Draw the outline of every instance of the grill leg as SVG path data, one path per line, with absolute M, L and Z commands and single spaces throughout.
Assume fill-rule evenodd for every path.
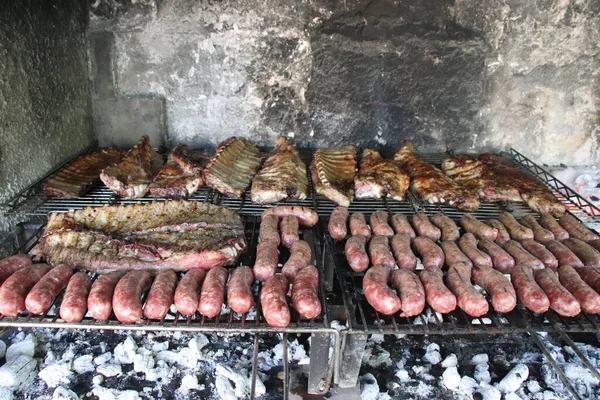
M 329 363 L 330 334 L 316 333 L 311 335 L 310 358 L 308 385 L 308 394 L 325 394 L 329 388 L 328 374 L 330 362 Z
M 354 387 L 357 385 L 362 359 L 368 336 L 367 334 L 361 334 L 343 334 L 342 337 L 340 368 L 338 386 L 342 388 L 347 388 Z

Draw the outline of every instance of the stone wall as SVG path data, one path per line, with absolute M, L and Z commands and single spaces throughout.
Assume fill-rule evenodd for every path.
M 142 132 L 151 134 L 155 144 L 187 143 L 196 146 L 212 146 L 231 135 L 243 135 L 267 145 L 278 135 L 293 136 L 301 146 L 330 146 L 347 143 L 384 149 L 388 155 L 406 138 L 426 150 L 478 151 L 507 149 L 511 144 L 539 162 L 583 164 L 599 162 L 598 142 L 600 118 L 600 6 L 597 0 L 565 1 L 560 2 L 513 0 L 482 2 L 455 0 L 359 1 L 355 0 L 259 1 L 98 0 L 90 4 L 90 46 L 93 64 L 95 130 L 101 143 L 132 144 Z

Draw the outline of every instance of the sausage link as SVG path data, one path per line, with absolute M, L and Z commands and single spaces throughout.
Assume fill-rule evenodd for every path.
M 566 289 L 560 283 L 556 273 L 550 269 L 545 269 L 534 271 L 535 280 L 545 293 L 550 301 L 550 308 L 552 309 L 560 315 L 570 317 L 578 315 L 581 311 L 580 305 L 573 295 Z
M 519 299 L 527 308 L 536 313 L 543 313 L 549 310 L 550 302 L 548 297 L 536 281 L 534 277 L 533 269 L 529 266 L 522 264 L 516 264 L 511 274 L 511 281 L 515 289 Z
M 172 270 L 166 270 L 160 272 L 155 278 L 147 297 L 143 312 L 144 316 L 149 319 L 155 319 L 159 320 L 164 318 L 174 300 L 174 296 L 178 281 L 178 275 Z
M 571 214 L 566 214 L 560 218 L 559 223 L 569 234 L 571 238 L 575 238 L 587 242 L 592 240 L 596 240 L 600 239 L 600 237 L 582 224 Z
M 346 242 L 345 247 L 345 253 L 348 263 L 352 269 L 356 272 L 361 272 L 367 269 L 369 265 L 369 257 L 366 251 L 366 246 L 367 238 L 362 235 L 354 235 L 349 238 Z
M 407 234 L 395 234 L 392 238 L 390 243 L 392 251 L 396 260 L 397 264 L 400 269 L 415 270 L 417 265 L 417 258 L 413 252 L 411 246 L 411 237 Z
M 176 308 L 180 314 L 187 315 L 193 315 L 197 310 L 199 298 L 199 293 L 206 275 L 206 271 L 199 269 L 193 269 L 188 271 L 187 271 L 179 283 L 175 292 L 174 301 Z
M 60 306 L 59 313 L 60 317 L 67 322 L 71 323 L 80 322 L 85 316 L 87 309 L 87 301 L 90 289 L 92 284 L 91 279 L 87 273 L 83 272 L 78 272 L 71 277 L 67 286 Z M 141 318 L 141 300 L 140 303 L 139 315 Z
M 475 236 L 471 233 L 465 233 L 460 239 L 458 243 L 460 248 L 465 255 L 472 261 L 474 266 L 481 268 L 493 268 L 493 264 L 492 260 L 489 255 L 482 251 L 478 249 L 477 244 L 477 240 Z
M 506 313 L 511 311 L 515 308 L 517 299 L 515 290 L 509 280 L 499 271 L 491 268 L 474 268 L 472 272 L 472 277 L 474 282 L 485 290 L 490 294 L 493 308 L 500 313 Z
M 534 235 L 532 230 L 520 224 L 512 214 L 508 212 L 503 212 L 499 215 L 499 219 L 506 228 L 512 240 L 520 240 L 533 239 Z
M 294 279 L 292 289 L 292 299 L 294 306 L 302 318 L 311 319 L 316 318 L 321 312 L 321 303 L 318 296 L 319 272 L 315 266 L 310 265 L 300 271 Z
M 252 269 L 246 266 L 240 266 L 234 270 L 228 283 L 227 294 L 228 303 L 231 309 L 241 314 L 248 313 L 254 304 L 254 299 L 251 287 L 254 280 Z
M 582 310 L 588 313 L 595 314 L 600 312 L 600 295 L 595 291 L 584 281 L 573 267 L 569 266 L 562 266 L 558 269 L 559 279 L 560 283 L 573 295 L 580 304 Z
M 278 243 L 273 241 L 266 241 L 258 244 L 256 254 L 256 258 L 253 273 L 258 281 L 265 281 L 276 273 L 279 259 Z
M 123 323 L 139 323 L 143 314 L 142 303 L 142 296 L 149 288 L 152 282 L 152 278 L 149 272 L 142 270 L 129 271 L 117 284 L 113 296 L 113 311 L 118 320 Z
M 280 225 L 281 237 L 281 242 L 285 247 L 290 248 L 293 244 L 299 240 L 299 226 L 298 219 L 294 216 L 286 216 L 281 219 Z
M 289 325 L 291 317 L 289 307 L 287 303 L 286 296 L 288 289 L 288 283 L 285 277 L 278 275 L 274 275 L 266 281 L 261 290 L 260 295 L 260 299 L 261 305 L 265 319 L 269 325 L 274 327 L 283 328 Z
M 595 249 L 600 252 L 600 240 L 592 240 L 588 242 L 587 243 Z
M 25 304 L 26 298 L 29 292 L 34 286 L 44 275 L 50 271 L 51 267 L 46 264 L 34 264 L 19 269 L 6 279 L 0 288 L 0 314 L 7 316 L 15 316 L 22 312 L 26 309 Z
M 373 234 L 376 235 L 391 237 L 395 234 L 388 222 L 388 213 L 382 210 L 378 210 L 371 215 L 370 220 L 370 224 Z
M 498 229 L 477 220 L 476 218 L 469 214 L 464 214 L 461 218 L 461 224 L 463 228 L 466 232 L 474 234 L 478 238 L 484 238 L 490 240 L 495 241 L 498 235 Z
M 209 318 L 213 318 L 219 315 L 224 301 L 226 287 L 228 275 L 228 270 L 221 266 L 210 268 L 202 285 L 200 299 L 198 305 L 198 310 L 202 316 L 203 315 Z
M 426 237 L 430 239 L 435 242 L 441 239 L 441 230 L 432 224 L 429 219 L 424 213 L 419 213 L 413 216 L 412 221 L 413 225 L 418 236 Z
M 600 294 L 600 269 L 595 267 L 584 267 L 582 268 L 576 268 L 576 271 L 583 280 L 593 289 Z
M 349 216 L 349 212 L 347 207 L 339 206 L 333 210 L 329 220 L 328 227 L 329 232 L 331 237 L 335 240 L 341 240 L 347 237 L 347 221 Z
M 555 239 L 554 235 L 551 231 L 546 229 L 540 225 L 534 217 L 530 215 L 527 215 L 521 218 L 521 224 L 531 229 L 534 235 L 534 239 L 540 243 L 545 243 L 551 240 Z
M 390 279 L 391 283 L 396 289 L 399 295 L 401 303 L 401 317 L 409 317 L 418 315 L 423 312 L 425 305 L 425 291 L 423 285 L 416 274 L 407 270 L 398 269 L 392 272 Z
M 445 259 L 444 253 L 442 249 L 430 239 L 426 237 L 420 237 L 415 238 L 413 242 L 415 248 L 417 252 L 421 257 L 423 264 L 424 268 L 433 268 L 440 269 L 444 265 Z
M 416 233 L 415 233 L 406 216 L 402 214 L 394 214 L 391 218 L 392 225 L 394 230 L 396 234 L 408 234 L 412 241 L 416 236 Z
M 350 217 L 350 231 L 352 236 L 358 235 L 362 235 L 368 238 L 372 237 L 371 236 L 371 231 L 369 226 L 366 221 L 364 214 L 360 213 L 353 213 Z
M 27 310 L 35 314 L 41 314 L 48 310 L 58 295 L 67 285 L 73 273 L 72 269 L 66 265 L 62 264 L 52 269 L 39 280 L 33 287 L 26 298 L 25 305 Z
M 582 261 L 567 247 L 562 243 L 557 240 L 552 240 L 544 244 L 546 248 L 557 258 L 559 266 L 563 266 L 568 265 L 577 268 L 585 266 Z
M 563 244 L 569 248 L 584 264 L 586 266 L 600 267 L 600 252 L 597 251 L 592 247 L 585 242 L 579 239 L 573 237 L 564 241 L 563 240 Z
M 271 208 L 264 211 L 261 215 L 263 218 L 268 215 L 275 215 L 279 217 L 283 217 L 289 215 L 297 217 L 300 224 L 304 226 L 311 227 L 315 225 L 318 221 L 318 214 L 313 210 L 307 207 L 301 206 L 279 206 Z
M 488 313 L 489 309 L 489 305 L 485 298 L 471 283 L 470 278 L 471 272 L 467 265 L 462 265 L 458 264 L 449 268 L 446 275 L 446 283 L 449 289 L 453 292 L 457 299 L 457 304 L 464 312 L 473 317 L 479 317 Z
M 541 269 L 545 268 L 543 262 L 538 259 L 531 254 L 521 246 L 519 242 L 513 240 L 509 240 L 509 241 L 505 243 L 504 248 L 514 259 L 516 264 L 522 264 L 527 265 L 534 269 Z
M 290 251 L 290 256 L 284 265 L 282 269 L 282 275 L 289 281 L 287 282 L 292 282 L 296 274 L 311 263 L 312 256 L 312 252 L 310 246 L 307 242 L 298 240 L 291 248 Z
M 429 218 L 431 222 L 441 230 L 441 241 L 457 241 L 460 237 L 459 229 L 453 220 L 447 216 L 442 214 L 436 214 Z
M 280 236 L 278 231 L 279 221 L 279 217 L 272 215 L 262 216 L 259 229 L 259 242 L 271 241 L 276 242 L 278 246 L 280 243 Z
M 459 263 L 468 265 L 471 269 L 473 266 L 471 260 L 465 255 L 454 241 L 442 241 L 441 246 L 445 256 L 445 262 L 448 267 L 452 266 Z
M 492 261 L 494 268 L 502 273 L 511 273 L 515 265 L 515 260 L 503 249 L 499 245 L 494 242 L 487 239 L 480 239 L 478 243 L 478 247 L 482 250 L 489 255 Z
M 510 236 L 504 225 L 497 219 L 491 219 L 487 221 L 486 220 L 486 224 L 493 228 L 497 229 L 498 233 L 495 240 L 487 239 L 496 243 L 502 247 L 509 239 L 510 241 Z M 479 239 L 483 239 L 480 236 Z
M 521 244 L 525 250 L 526 250 L 543 263 L 545 267 L 555 270 L 558 266 L 558 260 L 554 256 L 544 245 L 539 243 L 531 239 L 521 240 Z
M 395 313 L 401 309 L 401 301 L 395 292 L 388 287 L 388 282 L 391 272 L 391 268 L 380 264 L 378 264 L 369 269 L 365 274 L 363 280 L 363 291 L 368 302 L 375 310 L 385 315 L 390 315 Z
M 369 244 L 369 252 L 371 260 L 372 265 L 382 264 L 391 268 L 395 268 L 395 260 L 393 255 L 390 250 L 389 245 L 389 239 L 385 236 L 374 236 L 371 240 Z
M 16 271 L 32 264 L 31 258 L 24 254 L 18 254 L 4 259 L 0 261 L 0 285 Z
M 125 275 L 125 271 L 115 271 L 101 275 L 93 284 L 89 294 L 87 307 L 92 317 L 97 320 L 108 320 L 112 311 L 112 300 L 115 288 L 120 279 Z
M 423 285 L 425 291 L 427 303 L 429 304 L 434 311 L 445 314 L 455 310 L 457 302 L 455 295 L 445 286 L 443 279 L 443 272 L 439 269 L 425 269 L 420 272 L 419 277 Z
M 568 239 L 570 236 L 568 232 L 560 225 L 552 215 L 544 213 L 540 217 L 540 225 L 545 228 L 552 232 L 556 240 L 561 241 Z

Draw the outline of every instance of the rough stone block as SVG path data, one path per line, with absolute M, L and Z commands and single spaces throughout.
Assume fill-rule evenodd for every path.
M 93 96 L 97 98 L 107 98 L 114 97 L 116 93 L 116 84 L 114 62 L 114 36 L 112 32 L 95 32 L 88 35 L 89 47 L 89 53 L 91 68 L 91 78 L 93 85 Z

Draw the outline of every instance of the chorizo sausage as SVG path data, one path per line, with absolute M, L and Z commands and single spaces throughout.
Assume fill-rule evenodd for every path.
M 125 271 L 115 271 L 101 275 L 93 284 L 89 293 L 87 303 L 88 301 L 87 307 L 92 317 L 98 320 L 108 320 L 112 311 L 112 300 L 115 288 L 120 279 L 125 275 Z
M 464 214 L 461 218 L 461 225 L 465 231 L 474 234 L 478 238 L 484 238 L 490 240 L 495 241 L 498 235 L 498 229 L 495 228 L 478 220 L 470 214 Z
M 377 311 L 386 315 L 390 315 L 395 313 L 401 309 L 401 301 L 395 292 L 388 286 L 388 282 L 391 272 L 391 268 L 380 264 L 378 264 L 369 269 L 365 274 L 363 281 L 363 291 L 368 302 Z
M 398 266 L 400 269 L 415 270 L 417 265 L 417 258 L 413 252 L 411 246 L 411 237 L 407 234 L 397 234 L 392 237 L 390 245 Z
M 275 215 L 279 217 L 283 217 L 289 215 L 297 217 L 300 224 L 304 226 L 311 227 L 317 224 L 319 218 L 317 213 L 313 210 L 307 207 L 301 206 L 277 206 L 266 210 L 261 214 L 262 218 L 268 215 Z
M 544 245 L 539 243 L 531 239 L 521 240 L 521 244 L 525 250 L 526 250 L 543 263 L 546 268 L 550 268 L 554 270 L 558 267 L 558 260 L 554 256 Z
M 370 220 L 370 224 L 373 234 L 375 235 L 391 237 L 395 234 L 388 222 L 388 213 L 382 210 L 378 210 L 371 215 Z
M 285 277 L 281 275 L 274 275 L 266 281 L 261 290 L 260 295 L 260 300 L 263 313 L 265 319 L 269 325 L 274 327 L 283 328 L 289 325 L 291 317 L 289 307 L 287 303 L 286 296 L 288 289 L 288 283 Z
M 457 241 L 460 237 L 459 229 L 453 220 L 447 216 L 442 214 L 436 214 L 429 218 L 431 222 L 441 230 L 441 241 Z
M 160 272 L 155 278 L 147 297 L 143 312 L 144 316 L 149 319 L 155 319 L 159 320 L 164 318 L 174 300 L 174 296 L 178 281 L 178 275 L 172 270 L 166 270 Z
M 418 236 L 426 237 L 430 239 L 435 242 L 441 239 L 441 230 L 432 224 L 429 219 L 424 213 L 419 213 L 413 216 L 412 221 L 413 225 Z
M 569 248 L 584 264 L 586 266 L 600 267 L 600 252 L 597 251 L 592 247 L 585 242 L 581 240 L 574 237 L 569 238 L 562 243 Z
M 349 265 L 356 272 L 361 272 L 367 269 L 369 265 L 369 257 L 366 251 L 366 246 L 367 238 L 362 235 L 354 235 L 349 238 L 346 242 L 345 247 L 345 255 Z
M 1 284 L 16 271 L 27 266 L 33 265 L 30 257 L 24 254 L 18 254 L 4 259 L 0 261 L 0 284 Z
M 31 288 L 52 268 L 46 264 L 34 264 L 19 269 L 6 279 L 0 288 L 0 314 L 7 316 L 15 316 L 22 312 L 26 309 L 25 305 L 26 297 Z
M 228 283 L 227 294 L 228 303 L 231 309 L 241 314 L 248 313 L 254 304 L 254 297 L 251 288 L 254 278 L 252 271 L 252 269 L 246 266 L 240 266 L 234 270 Z
M 209 318 L 213 318 L 219 315 L 224 301 L 226 287 L 228 275 L 228 270 L 222 266 L 218 266 L 209 270 L 203 282 L 198 306 L 198 310 L 202 316 L 203 315 Z
M 431 306 L 431 308 L 437 312 L 445 314 L 455 310 L 457 303 L 455 295 L 445 286 L 443 279 L 443 272 L 439 269 L 425 269 L 420 272 L 419 277 L 423 285 L 425 291 L 427 303 Z
M 520 240 L 533 239 L 534 235 L 532 230 L 520 224 L 512 214 L 508 212 L 503 212 L 499 215 L 499 219 L 506 228 L 512 240 Z
M 525 250 L 518 241 L 510 240 L 504 244 L 504 248 L 514 259 L 516 264 L 520 264 L 527 265 L 534 269 L 541 269 L 545 268 L 544 264 L 538 259 Z
M 287 282 L 292 282 L 295 276 L 299 271 L 307 266 L 311 263 L 312 256 L 312 252 L 310 246 L 307 242 L 299 240 L 291 246 L 290 252 L 290 256 L 284 265 L 282 269 L 282 275 L 289 281 Z
M 25 305 L 28 311 L 35 314 L 41 314 L 48 310 L 58 295 L 67 285 L 73 273 L 72 269 L 66 265 L 62 264 L 52 269 L 41 278 L 33 287 L 26 298 Z
M 256 254 L 255 264 L 253 270 L 254 275 L 258 281 L 265 281 L 276 273 L 279 259 L 278 243 L 273 241 L 266 241 L 258 244 Z
M 409 235 L 410 239 L 415 239 L 416 235 L 406 216 L 402 214 L 394 214 L 391 218 L 392 225 L 394 230 L 396 234 L 405 234 Z
M 577 268 L 585 266 L 582 261 L 567 247 L 562 243 L 557 240 L 552 240 L 545 243 L 546 248 L 555 256 L 558 261 L 558 265 L 561 266 L 568 265 Z
M 279 221 L 279 217 L 272 215 L 262 216 L 259 229 L 259 242 L 271 241 L 276 242 L 278 246 L 280 243 L 280 236 L 278 231 Z
M 545 269 L 534 271 L 535 280 L 545 293 L 550 301 L 550 308 L 557 312 L 559 315 L 571 317 L 578 315 L 581 311 L 580 305 L 573 295 L 566 289 L 560 283 L 556 273 L 550 269 L 545 268 Z
M 385 236 L 374 236 L 371 240 L 369 244 L 369 252 L 371 260 L 372 265 L 382 264 L 391 268 L 395 268 L 395 260 L 393 255 L 390 250 L 389 245 L 389 239 Z
M 475 236 L 471 233 L 465 233 L 460 239 L 458 243 L 460 248 L 465 255 L 471 260 L 474 266 L 481 268 L 493 268 L 493 264 L 492 260 L 489 255 L 482 251 L 478 249 L 477 244 L 477 240 Z
M 302 318 L 311 319 L 316 318 L 321 312 L 321 304 L 318 297 L 319 273 L 316 267 L 312 265 L 310 265 L 298 272 L 298 273 L 294 279 L 292 289 L 292 299 L 294 306 Z
M 364 214 L 360 213 L 353 213 L 350 217 L 350 231 L 352 236 L 358 235 L 362 235 L 368 238 L 372 237 L 371 236 L 371 231 L 369 226 L 366 221 Z
M 600 312 L 600 295 L 595 291 L 584 281 L 573 267 L 566 265 L 567 266 L 562 266 L 558 269 L 559 281 L 576 299 L 580 303 L 581 309 L 585 312 L 593 314 Z
M 530 215 L 527 215 L 521 218 L 521 224 L 531 229 L 534 235 L 534 239 L 540 243 L 545 243 L 551 240 L 555 239 L 554 235 L 551 231 L 546 229 L 540 225 L 534 217 Z
M 446 276 L 446 282 L 447 286 L 453 293 L 456 297 L 458 306 L 466 313 L 473 317 L 479 317 L 488 313 L 489 309 L 489 305 L 485 298 L 471 283 L 470 278 L 471 272 L 467 265 L 456 264 L 448 269 Z
M 443 250 L 430 239 L 426 237 L 418 236 L 413 242 L 415 248 L 417 252 L 421 257 L 423 264 L 424 268 L 434 268 L 439 269 L 444 265 L 445 259 Z
M 335 240 L 341 240 L 347 237 L 347 221 L 349 216 L 349 212 L 347 207 L 339 206 L 333 210 L 329 220 L 328 227 L 329 232 L 331 237 Z
M 123 323 L 140 323 L 143 314 L 142 301 L 142 296 L 149 288 L 152 282 L 152 278 L 149 272 L 142 270 L 129 271 L 117 284 L 113 296 L 113 311 L 118 320 Z M 61 311 L 63 306 L 61 304 Z
M 511 255 L 509 254 L 497 244 L 495 242 L 485 239 L 480 239 L 478 243 L 478 247 L 482 250 L 489 255 L 492 260 L 493 265 L 495 269 L 503 273 L 511 273 L 515 265 L 515 261 Z
M 530 310 L 537 313 L 543 313 L 549 310 L 550 302 L 547 295 L 537 283 L 534 277 L 533 269 L 530 266 L 522 264 L 516 264 L 511 274 L 511 281 L 521 302 Z
M 540 215 L 540 225 L 545 228 L 552 232 L 556 240 L 561 241 L 568 239 L 570 237 L 568 232 L 559 224 L 553 216 L 545 213 Z
M 199 293 L 206 275 L 206 271 L 199 269 L 194 269 L 187 271 L 179 283 L 175 292 L 174 301 L 176 308 L 180 314 L 187 315 L 189 316 L 194 314 L 197 310 L 199 299 Z
M 451 266 L 460 263 L 468 265 L 471 269 L 473 266 L 471 260 L 461 251 L 456 242 L 452 241 L 442 241 L 441 246 L 445 256 L 445 261 L 446 265 Z
M 281 237 L 281 242 L 285 247 L 290 248 L 295 242 L 299 240 L 299 226 L 298 219 L 294 216 L 286 216 L 281 219 L 280 225 Z
M 569 234 L 571 238 L 575 238 L 587 242 L 593 240 L 598 240 L 600 237 L 582 224 L 571 214 L 566 214 L 560 218 L 559 223 Z
M 424 310 L 425 304 L 425 291 L 419 277 L 411 271 L 399 269 L 392 272 L 390 280 L 397 291 L 399 295 L 401 304 L 401 317 L 409 317 L 418 315 Z
M 504 226 L 499 220 L 495 219 L 491 219 L 487 221 L 486 220 L 486 224 L 496 229 L 497 229 L 498 233 L 496 239 L 494 240 L 490 240 L 501 246 L 505 246 L 504 245 L 509 239 L 510 241 L 510 236 L 508 232 Z M 479 237 L 480 240 L 483 237 Z
M 64 320 L 71 323 L 80 322 L 85 316 L 87 309 L 87 301 L 90 289 L 92 284 L 91 279 L 87 273 L 83 272 L 79 272 L 71 276 L 66 289 L 60 306 L 59 315 Z M 141 300 L 140 302 L 140 318 L 141 316 Z
M 490 294 L 493 308 L 498 312 L 502 313 L 506 313 L 511 311 L 515 308 L 517 299 L 515 290 L 509 280 L 499 271 L 491 268 L 474 268 L 472 272 L 472 277 L 474 282 L 485 290 Z

